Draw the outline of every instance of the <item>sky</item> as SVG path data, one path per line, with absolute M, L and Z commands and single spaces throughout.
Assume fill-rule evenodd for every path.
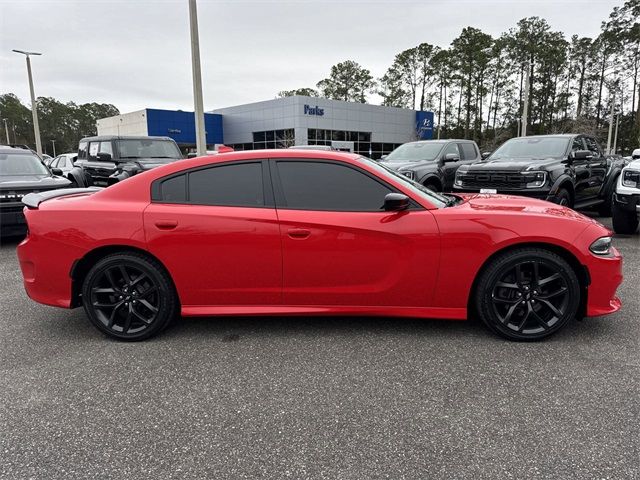
M 383 75 L 398 52 L 425 42 L 446 48 L 465 26 L 476 27 L 495 37 L 515 26 L 519 19 L 529 16 L 544 17 L 554 30 L 563 31 L 565 35 L 598 36 L 601 22 L 624 0 L 417 0 L 410 1 L 318 0 L 279 1 L 270 0 L 198 0 L 198 12 L 204 105 L 207 110 L 274 98 L 280 90 L 314 86 L 318 81 L 328 76 L 331 66 L 348 59 L 357 61 L 377 78 Z M 145 108 L 193 110 L 188 0 L 38 0 L 0 0 L 0 93 L 15 93 L 24 103 L 30 104 L 24 57 L 10 51 L 16 49 L 43 52 L 32 60 L 36 96 L 53 97 L 62 101 L 112 103 L 123 113 Z

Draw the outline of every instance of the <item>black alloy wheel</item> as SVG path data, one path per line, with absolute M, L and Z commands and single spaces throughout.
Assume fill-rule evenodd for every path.
M 157 261 L 136 253 L 111 254 L 97 262 L 87 275 L 84 282 L 82 299 L 84 308 L 92 324 L 108 335 L 117 339 L 134 341 L 148 338 L 156 334 L 166 327 L 177 313 L 177 298 L 170 277 Z
M 542 249 L 524 248 L 505 253 L 496 258 L 483 273 L 478 285 L 477 309 L 483 322 L 492 330 L 500 335 L 512 340 L 538 340 L 557 332 L 572 318 L 576 316 L 580 302 L 580 287 L 576 274 L 568 263 L 562 258 L 554 253 Z

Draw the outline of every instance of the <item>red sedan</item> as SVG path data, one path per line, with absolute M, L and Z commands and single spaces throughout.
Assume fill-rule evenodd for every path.
M 148 171 L 105 189 L 81 189 L 34 194 L 24 198 L 29 234 L 17 249 L 27 294 L 37 302 L 67 308 L 83 306 L 90 321 L 102 332 L 122 340 L 140 340 L 158 333 L 175 317 L 229 315 L 376 315 L 437 318 L 460 320 L 476 314 L 492 331 L 513 340 L 537 340 L 556 332 L 574 317 L 606 315 L 622 306 L 615 292 L 622 280 L 620 255 L 611 245 L 610 231 L 595 221 L 566 208 L 535 199 L 484 195 L 439 195 L 369 159 L 345 153 L 295 150 L 273 150 L 229 153 L 181 161 Z

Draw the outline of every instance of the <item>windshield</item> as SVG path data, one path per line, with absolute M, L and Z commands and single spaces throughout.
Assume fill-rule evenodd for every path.
M 124 159 L 131 158 L 158 158 L 179 159 L 183 157 L 174 142 L 167 140 L 145 139 L 126 139 L 117 141 L 117 145 L 120 157 Z
M 436 159 L 443 147 L 443 143 L 423 142 L 414 142 L 401 145 L 390 153 L 384 160 L 387 162 L 407 162 L 432 161 Z
M 29 153 L 0 153 L 0 176 L 11 176 L 34 175 L 48 176 L 51 174 L 38 157 Z
M 444 208 L 449 204 L 450 199 L 431 190 L 388 167 L 383 164 L 363 156 L 359 158 L 365 163 L 372 167 L 384 177 L 393 177 L 396 181 L 400 181 L 417 195 L 425 199 L 438 208 Z
M 509 140 L 499 147 L 487 160 L 496 160 L 514 158 L 529 158 L 534 159 L 557 158 L 563 157 L 567 149 L 569 139 L 560 137 L 522 137 Z

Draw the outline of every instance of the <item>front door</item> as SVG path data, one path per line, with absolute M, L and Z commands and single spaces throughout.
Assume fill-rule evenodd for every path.
M 288 159 L 271 161 L 282 238 L 283 256 L 283 301 L 285 305 L 386 306 L 429 306 L 436 281 L 439 264 L 439 238 L 437 226 L 432 213 L 417 206 L 404 212 L 386 212 L 382 210 L 385 195 L 393 191 L 390 186 L 359 168 L 329 161 Z

